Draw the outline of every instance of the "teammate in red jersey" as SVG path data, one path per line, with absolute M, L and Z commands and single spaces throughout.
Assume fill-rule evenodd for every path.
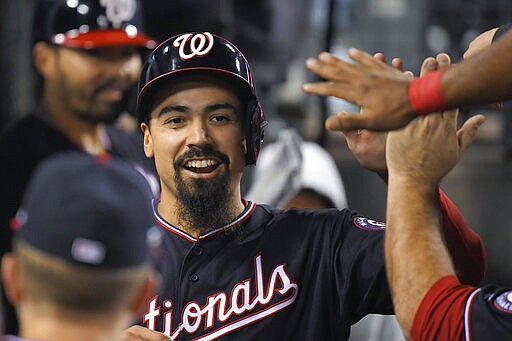
M 437 185 L 441 180 L 458 162 L 467 144 L 462 135 L 455 138 L 453 134 L 456 124 L 456 116 L 435 114 L 419 118 L 410 123 L 402 133 L 390 132 L 388 139 L 387 157 L 389 173 L 386 244 L 386 259 L 390 284 L 394 298 L 395 310 L 404 334 L 412 340 L 507 340 L 512 338 L 512 289 L 489 285 L 478 287 L 461 284 L 456 276 L 440 232 Z M 485 45 L 490 43 L 489 37 L 485 34 L 477 39 Z M 470 57 L 482 48 L 473 45 L 472 51 L 464 56 Z M 410 228 L 417 224 L 423 225 L 421 231 Z M 483 117 L 475 116 L 481 122 Z

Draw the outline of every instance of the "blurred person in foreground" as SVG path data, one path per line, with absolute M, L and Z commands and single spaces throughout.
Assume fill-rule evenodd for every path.
M 151 212 L 151 192 L 144 178 L 123 161 L 106 158 L 99 158 L 75 152 L 52 156 L 40 164 L 30 182 L 21 207 L 13 221 L 16 228 L 12 251 L 2 257 L 2 277 L 8 297 L 15 306 L 19 315 L 20 329 L 19 336 L 4 336 L 4 341 L 29 340 L 66 341 L 70 340 L 107 341 L 117 340 L 122 330 L 131 324 L 154 289 L 156 276 L 150 262 L 150 256 L 146 238 L 147 232 L 154 223 Z
M 32 26 L 32 62 L 40 84 L 38 104 L 33 112 L 13 122 L 0 136 L 0 200 L 2 204 L 0 211 L 0 256 L 11 249 L 12 232 L 9 227 L 9 221 L 17 211 L 26 185 L 33 171 L 41 161 L 55 153 L 65 151 L 79 151 L 93 155 L 113 155 L 124 159 L 143 174 L 152 185 L 154 193 L 158 193 L 158 182 L 154 167 L 144 156 L 141 146 L 141 135 L 125 132 L 113 124 L 119 116 L 126 111 L 141 69 L 143 58 L 156 43 L 142 31 L 142 12 L 141 3 L 135 0 L 129 0 L 121 2 L 108 0 L 41 0 L 36 3 Z M 10 333 L 16 333 L 16 321 L 12 307 L 6 303 L 6 330 Z

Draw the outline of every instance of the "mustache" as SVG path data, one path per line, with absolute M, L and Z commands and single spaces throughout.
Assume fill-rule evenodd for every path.
M 214 157 L 218 159 L 223 163 L 229 166 L 230 162 L 229 157 L 225 154 L 215 150 L 210 147 L 201 148 L 193 146 L 188 150 L 177 158 L 174 162 L 174 167 L 176 170 L 182 166 L 186 159 L 197 157 Z
M 134 85 L 124 80 L 111 79 L 107 79 L 99 84 L 96 88 L 94 92 L 96 94 L 106 89 L 111 87 L 115 87 L 119 88 L 125 93 L 131 90 Z

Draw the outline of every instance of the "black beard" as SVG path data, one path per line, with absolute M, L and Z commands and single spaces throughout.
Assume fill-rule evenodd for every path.
M 89 112 L 84 113 L 82 112 L 76 112 L 76 116 L 82 120 L 83 121 L 88 122 L 94 124 L 98 124 L 102 123 L 107 124 L 113 124 L 119 117 L 123 111 L 122 108 L 117 108 L 113 111 L 102 115 L 92 114 Z
M 133 92 L 130 90 L 126 90 L 123 95 L 123 97 L 120 102 L 112 106 L 112 108 L 106 112 L 94 112 L 94 107 L 89 108 L 86 112 L 77 112 L 76 115 L 82 120 L 90 123 L 97 124 L 103 123 L 106 124 L 113 124 L 119 117 L 123 112 L 133 112 L 131 105 L 131 103 Z M 95 91 L 98 92 L 99 90 Z
M 177 194 L 177 217 L 179 225 L 185 225 L 201 235 L 217 227 L 221 227 L 231 222 L 235 215 L 235 209 L 231 206 L 232 200 L 232 191 L 230 186 L 229 161 L 228 157 L 224 154 L 220 153 L 209 148 L 205 149 L 193 148 L 176 160 L 174 165 L 175 169 L 175 179 Z M 227 172 L 218 178 L 212 179 L 183 179 L 181 175 L 181 169 L 184 159 L 196 156 L 214 156 L 222 161 L 226 168 Z
M 100 91 L 114 83 L 114 80 L 108 80 L 96 88 L 85 110 L 81 111 L 75 111 L 74 113 L 76 117 L 85 122 L 96 124 L 104 123 L 107 124 L 113 124 L 124 111 L 133 112 L 133 108 L 132 106 L 134 102 L 133 97 L 135 95 L 135 87 L 131 87 L 124 91 L 123 97 L 119 103 L 112 105 L 112 107 L 104 112 L 97 112 L 94 103 L 94 99 Z M 72 95 L 69 89 L 68 81 L 61 72 L 59 75 L 63 96 L 65 98 Z

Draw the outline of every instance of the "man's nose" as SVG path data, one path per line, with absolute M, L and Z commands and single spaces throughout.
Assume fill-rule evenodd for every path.
M 119 72 L 120 76 L 130 82 L 133 83 L 137 82 L 142 66 L 142 61 L 140 55 L 136 54 L 131 54 L 129 58 L 122 60 Z
M 199 118 L 194 120 L 190 126 L 190 133 L 188 139 L 188 146 L 198 146 L 198 147 L 202 146 L 211 145 L 211 140 L 208 128 L 207 122 L 203 122 L 205 121 Z

